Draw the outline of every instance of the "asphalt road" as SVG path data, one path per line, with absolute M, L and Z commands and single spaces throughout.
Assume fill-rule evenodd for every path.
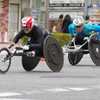
M 30 72 L 26 72 L 23 68 L 21 62 L 21 57 L 16 57 L 15 55 L 12 59 L 12 63 L 9 72 L 4 75 L 0 75 L 0 100 L 99 100 L 100 96 L 100 67 L 96 66 L 95 65 L 91 60 L 89 56 L 90 55 L 85 55 L 79 64 L 75 66 L 70 65 L 67 58 L 67 54 L 65 57 L 64 55 L 64 64 L 63 69 L 59 72 L 55 73 L 50 70 L 47 65 L 45 61 L 40 61 L 38 65 L 34 70 Z

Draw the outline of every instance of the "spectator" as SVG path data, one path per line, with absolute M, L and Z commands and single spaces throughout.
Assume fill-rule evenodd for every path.
M 89 15 L 86 15 L 84 23 L 87 24 L 93 25 L 92 24 L 92 23 L 89 18 Z
M 52 32 L 57 32 L 56 29 L 56 23 L 55 21 L 52 29 Z
M 68 27 L 72 22 L 71 18 L 69 14 L 67 14 L 64 18 L 62 25 L 62 32 L 65 33 L 69 33 Z
M 61 14 L 58 19 L 57 22 L 56 26 L 56 30 L 58 33 L 62 33 L 61 29 L 62 30 L 63 17 L 63 14 Z

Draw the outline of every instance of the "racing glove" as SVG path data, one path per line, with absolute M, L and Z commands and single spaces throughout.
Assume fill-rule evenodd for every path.
M 11 43 L 8 48 L 10 49 L 11 48 L 15 45 L 15 43 Z
M 23 50 L 29 50 L 29 45 L 25 45 L 24 47 L 23 45 Z

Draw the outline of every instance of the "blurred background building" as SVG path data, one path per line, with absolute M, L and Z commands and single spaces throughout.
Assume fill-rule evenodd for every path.
M 78 15 L 82 15 L 84 18 L 87 15 L 89 15 L 91 20 L 93 23 L 93 24 L 97 24 L 100 25 L 100 0 L 0 0 L 0 42 L 4 39 L 1 39 L 1 38 L 5 38 L 4 34 L 5 35 L 6 34 L 8 38 L 8 41 L 12 41 L 13 38 L 18 32 L 21 28 L 21 19 L 25 16 L 32 16 L 36 21 L 36 23 L 41 25 L 45 28 L 49 30 L 51 33 L 51 29 L 53 24 L 58 18 L 61 13 L 65 14 L 63 15 L 70 14 L 73 20 L 73 18 Z

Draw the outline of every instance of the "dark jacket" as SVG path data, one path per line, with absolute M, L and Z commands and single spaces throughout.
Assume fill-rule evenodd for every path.
M 64 19 L 62 25 L 63 34 L 64 33 L 69 33 L 68 27 L 72 22 L 71 17 L 67 14 Z

